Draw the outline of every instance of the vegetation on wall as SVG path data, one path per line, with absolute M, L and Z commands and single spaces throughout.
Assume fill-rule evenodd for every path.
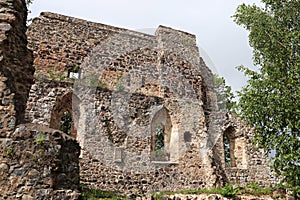
M 238 68 L 246 74 L 249 78 L 248 85 L 239 92 L 239 110 L 242 118 L 256 129 L 256 140 L 260 146 L 270 153 L 271 150 L 277 150 L 273 162 L 273 166 L 277 174 L 283 176 L 283 181 L 293 192 L 295 197 L 300 198 L 300 96 L 300 0 L 262 0 L 264 7 L 259 7 L 255 5 L 250 6 L 243 4 L 238 7 L 234 16 L 235 22 L 249 31 L 249 42 L 254 50 L 254 64 L 261 67 L 259 71 L 253 71 L 242 66 Z

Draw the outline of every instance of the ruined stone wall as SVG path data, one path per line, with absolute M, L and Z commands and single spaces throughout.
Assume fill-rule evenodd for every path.
M 56 74 L 62 73 L 66 78 L 68 71 L 76 71 L 91 50 L 98 45 L 109 40 L 113 35 L 117 35 L 121 32 L 127 32 L 128 34 L 135 35 L 139 37 L 147 37 L 151 38 L 152 36 L 132 31 L 87 21 L 75 18 L 47 12 L 43 12 L 39 17 L 34 19 L 27 32 L 28 40 L 29 41 L 28 46 L 34 53 L 34 64 L 37 74 L 43 74 L 46 76 L 50 77 L 51 73 Z
M 79 79 L 72 80 L 74 84 L 72 94 L 78 103 L 72 105 L 72 109 L 76 108 L 75 121 L 74 125 L 77 132 L 77 139 L 82 147 L 81 174 L 81 181 L 85 186 L 105 190 L 115 189 L 122 191 L 134 191 L 173 190 L 187 188 L 211 187 L 216 183 L 215 171 L 212 167 L 212 160 L 206 149 L 208 134 L 208 123 L 206 119 L 212 106 L 213 99 L 209 94 L 209 88 L 213 86 L 202 79 L 203 74 L 206 78 L 211 76 L 211 72 L 200 59 L 195 36 L 187 33 L 160 26 L 154 36 L 85 21 L 52 13 L 42 13 L 39 18 L 34 19 L 28 30 L 29 46 L 34 52 L 34 65 L 37 70 L 35 74 L 41 78 L 72 81 L 66 78 L 68 73 L 79 68 Z M 71 90 L 68 86 L 39 81 L 31 89 L 26 117 L 31 121 L 51 126 L 53 108 L 62 97 L 64 92 Z M 166 140 L 167 158 L 161 161 L 153 159 L 153 145 L 155 134 L 155 115 L 163 109 L 166 110 L 168 120 L 163 117 L 159 119 L 167 127 L 171 127 Z M 70 103 L 63 102 L 61 108 L 68 107 Z
M 84 135 L 83 152 L 84 154 L 80 162 L 81 170 L 81 182 L 82 186 L 90 187 L 105 190 L 132 191 L 146 192 L 146 191 L 187 189 L 205 187 L 208 179 L 204 166 L 199 158 L 198 152 L 189 152 L 186 158 L 182 158 L 177 162 L 151 162 L 150 158 L 151 152 L 151 135 L 149 132 L 149 124 L 154 111 L 160 108 L 164 102 L 163 98 L 152 96 L 148 96 L 136 93 L 130 95 L 129 105 L 130 115 L 128 116 L 129 124 L 136 123 L 136 133 L 128 134 L 128 131 L 119 127 L 111 107 L 116 106 L 113 96 L 119 95 L 105 88 L 97 88 L 93 104 L 88 104 L 93 107 L 86 112 L 88 118 L 93 119 L 93 121 L 88 120 L 80 126 L 79 131 L 84 126 L 88 134 Z M 48 94 L 52 91 L 57 91 L 52 101 L 46 102 L 42 105 L 53 105 L 57 104 L 61 92 L 68 89 L 67 84 L 63 85 L 67 88 L 61 88 L 54 84 L 50 84 L 45 81 L 34 84 L 40 88 L 49 88 L 42 93 L 40 97 L 32 89 L 30 97 L 39 98 L 38 102 L 48 99 Z M 43 115 L 48 117 L 36 119 L 43 124 L 48 125 L 50 115 Z M 187 139 L 186 143 L 187 147 L 191 143 L 191 139 Z M 61 107 L 66 107 L 68 103 L 64 102 Z M 32 108 L 38 108 L 35 104 Z M 49 108 L 45 106 L 41 110 Z M 95 116 L 91 115 L 95 112 Z M 189 175 L 193 172 L 193 176 Z
M 33 75 L 34 69 L 32 66 L 32 53 L 26 48 L 27 42 L 25 33 L 26 31 L 26 25 L 27 11 L 25 1 L 21 0 L 8 0 L 0 2 L 1 7 L 0 12 L 0 137 L 5 137 L 10 136 L 17 124 L 21 123 L 24 119 L 25 107 L 30 87 L 33 81 Z
M 79 195 L 79 161 L 78 157 L 80 153 L 80 148 L 77 142 L 66 135 L 56 130 L 37 125 L 27 124 L 25 125 L 19 125 L 14 133 L 12 138 L 2 139 L 0 141 L 0 199 L 59 199 L 78 199 Z
M 0 2 L 0 111 L 0 199 L 78 199 L 79 195 L 79 170 L 78 159 L 80 151 L 80 147 L 76 141 L 63 133 L 55 130 L 31 124 L 22 124 L 25 120 L 25 110 L 30 88 L 33 82 L 32 52 L 27 49 L 26 28 L 26 22 L 27 12 L 25 0 L 4 0 Z M 38 108 L 44 106 L 41 104 L 36 106 Z
M 60 105 L 62 106 L 61 111 L 63 108 L 67 108 L 67 106 L 72 107 L 72 99 L 64 98 L 68 95 L 73 93 L 73 84 L 65 82 L 59 82 L 51 80 L 43 79 L 36 79 L 35 83 L 32 86 L 30 91 L 28 100 L 27 105 L 26 114 L 25 116 L 28 121 L 32 123 L 46 125 L 44 126 L 49 126 L 52 128 L 60 128 L 58 127 L 51 127 L 51 117 L 54 113 L 55 107 Z
M 81 156 L 81 182 L 82 186 L 106 190 L 131 191 L 143 192 L 148 191 L 189 189 L 221 185 L 227 181 L 244 184 L 255 181 L 262 185 L 269 184 L 269 168 L 262 152 L 255 150 L 250 141 L 251 130 L 240 121 L 225 117 L 225 113 L 218 112 L 212 74 L 200 57 L 194 35 L 162 26 L 157 29 L 155 35 L 149 35 L 65 16 L 51 13 L 42 13 L 40 17 L 34 19 L 27 33 L 29 40 L 29 47 L 34 52 L 34 64 L 38 81 L 31 87 L 26 116 L 29 121 L 59 129 L 59 121 L 64 111 L 72 111 L 73 115 L 72 131 L 82 147 Z M 156 126 L 162 124 L 165 128 L 165 151 L 161 158 L 157 159 L 155 150 Z M 236 147 L 231 150 L 236 162 L 229 169 L 225 164 L 223 135 L 226 133 Z M 74 79 L 68 77 L 71 72 L 76 72 L 78 77 Z
M 235 116 L 224 112 L 219 113 L 220 118 L 219 123 L 224 125 L 219 125 L 223 131 L 224 135 L 229 138 L 230 148 L 230 159 L 235 161 L 226 166 L 224 155 L 224 144 L 223 137 L 220 139 L 216 149 L 222 163 L 221 166 L 223 166 L 225 170 L 228 181 L 242 186 L 253 183 L 256 183 L 262 186 L 268 186 L 276 184 L 276 180 L 273 173 L 270 168 L 270 163 L 268 159 L 263 150 L 258 148 L 253 142 L 253 129 L 246 125 L 242 120 Z
M 112 108 L 115 103 L 111 100 L 115 94 L 111 91 L 104 92 L 100 90 L 96 97 L 99 107 L 97 107 L 96 116 L 98 122 L 96 126 L 93 122 L 87 123 L 86 130 L 89 131 L 84 140 L 84 150 L 85 155 L 82 156 L 81 169 L 82 178 L 81 182 L 83 186 L 106 190 L 114 190 L 126 192 L 134 191 L 143 193 L 147 191 L 170 190 L 176 190 L 186 188 L 194 188 L 205 187 L 204 177 L 205 173 L 201 168 L 203 162 L 195 157 L 191 158 L 182 158 L 176 162 L 156 162 L 151 160 L 151 135 L 149 128 L 153 114 L 151 114 L 165 103 L 162 98 L 147 96 L 139 94 L 134 94 L 130 96 L 129 106 L 130 112 L 128 127 L 124 127 L 120 127 L 113 115 Z M 131 129 L 127 132 L 124 128 Z M 193 172 L 193 176 L 189 175 Z M 94 118 L 89 115 L 88 117 Z

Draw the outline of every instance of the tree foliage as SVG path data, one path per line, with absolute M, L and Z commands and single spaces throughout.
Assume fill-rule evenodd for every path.
M 255 5 L 247 5 L 243 4 L 238 7 L 234 16 L 235 22 L 245 28 L 249 31 L 249 42 L 254 50 L 253 60 L 255 65 L 260 66 L 260 71 L 256 72 L 242 66 L 238 68 L 243 71 L 249 78 L 248 85 L 239 92 L 240 99 L 239 104 L 241 115 L 249 124 L 255 127 L 256 131 L 256 137 L 258 144 L 269 152 L 274 148 L 276 151 L 273 166 L 278 175 L 282 175 L 286 184 L 294 191 L 294 195 L 299 198 L 300 192 L 300 96 L 300 0 L 262 0 L 264 7 L 259 7 Z
M 72 128 L 72 114 L 70 112 L 66 111 L 63 115 L 60 122 L 60 130 L 69 135 L 71 134 Z
M 27 6 L 28 6 L 33 3 L 33 0 L 25 0 Z
M 217 76 L 219 75 L 214 74 L 213 77 L 215 87 L 215 91 L 217 96 L 217 102 L 219 110 L 226 111 L 226 112 L 233 111 L 235 107 L 236 102 L 232 99 L 234 99 L 234 95 L 230 86 L 226 85 L 225 79 L 222 77 Z

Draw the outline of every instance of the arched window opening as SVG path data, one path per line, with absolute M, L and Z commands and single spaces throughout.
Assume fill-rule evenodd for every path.
M 231 167 L 231 163 L 230 148 L 231 150 L 229 140 L 227 136 L 224 135 L 223 140 L 224 145 L 224 149 L 225 165 L 227 167 Z
M 62 118 L 61 116 L 60 125 L 60 130 L 69 135 L 71 135 L 72 131 L 72 115 L 69 111 L 65 111 L 63 114 Z
M 76 114 L 74 117 L 74 114 L 72 110 L 72 93 L 70 92 L 60 97 L 58 97 L 56 102 L 51 112 L 50 127 L 56 129 L 60 130 L 74 138 L 78 137 L 77 136 L 77 130 L 76 130 L 74 121 L 76 120 Z M 75 113 L 78 112 L 75 108 Z
M 164 127 L 161 123 L 156 129 L 155 134 L 155 152 L 156 160 L 169 160 L 168 155 L 166 155 L 165 146 L 165 132 Z
M 237 167 L 236 163 L 236 159 L 235 152 L 236 151 L 235 146 L 236 146 L 235 141 L 235 128 L 231 126 L 227 128 L 224 133 L 223 138 L 224 151 L 225 165 L 227 167 Z
M 157 112 L 154 116 L 152 120 L 151 127 L 152 136 L 151 139 L 151 160 L 156 161 L 169 161 L 170 159 L 170 143 L 172 126 L 170 117 L 168 113 L 167 109 L 163 108 Z

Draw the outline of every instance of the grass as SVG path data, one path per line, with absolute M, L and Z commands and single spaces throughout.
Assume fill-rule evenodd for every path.
M 250 194 L 255 196 L 266 195 L 271 195 L 273 192 L 275 190 L 269 187 L 265 188 L 261 187 L 257 184 L 256 183 L 252 183 L 241 189 L 241 192 L 245 194 Z
M 83 189 L 82 194 L 81 192 L 82 200 L 90 200 L 105 199 L 118 200 L 125 199 L 125 197 L 119 193 L 118 192 L 110 191 L 105 191 L 93 189 Z
M 270 188 L 263 188 L 258 185 L 259 184 L 253 183 L 243 187 L 235 187 L 231 184 L 227 184 L 223 187 L 218 187 L 210 189 L 204 189 L 184 190 L 172 192 L 170 191 L 157 192 L 153 192 L 152 195 L 153 199 L 156 200 L 164 199 L 164 196 L 168 195 L 181 194 L 220 194 L 225 197 L 234 199 L 237 195 L 241 195 L 245 194 L 257 196 L 266 195 L 272 195 L 274 189 Z M 117 192 L 108 191 L 104 191 L 92 189 L 86 190 L 88 189 L 86 189 L 82 191 L 82 200 L 86 200 L 109 199 L 114 200 L 126 199 L 126 197 Z
M 223 187 L 218 187 L 210 189 L 202 189 L 188 190 L 184 190 L 173 192 L 164 192 L 152 193 L 153 199 L 158 200 L 163 199 L 163 196 L 167 195 L 182 194 L 220 194 L 225 197 L 230 198 L 235 198 L 237 194 L 238 195 L 246 194 L 251 195 L 257 196 L 266 195 L 272 195 L 274 189 L 270 188 L 263 188 L 258 185 L 259 184 L 254 183 L 250 184 L 245 187 L 235 187 L 231 184 L 227 184 Z

